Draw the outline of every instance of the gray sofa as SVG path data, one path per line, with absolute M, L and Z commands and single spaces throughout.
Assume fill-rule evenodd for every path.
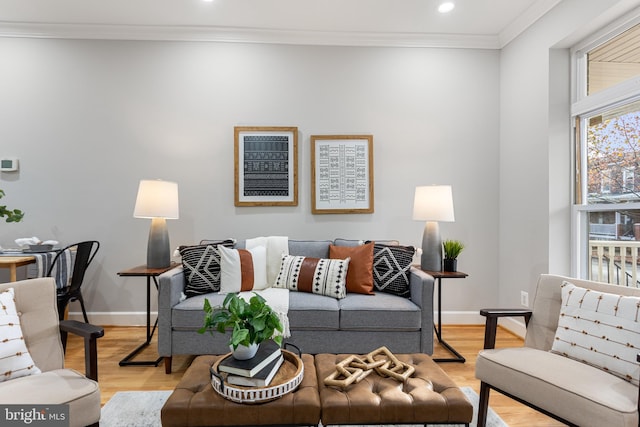
M 286 341 L 294 344 L 306 353 L 356 353 L 365 354 L 383 345 L 397 353 L 419 353 L 433 354 L 433 277 L 412 266 L 410 272 L 410 299 L 380 291 L 372 295 L 349 293 L 342 299 L 301 292 L 289 292 L 289 317 L 291 336 Z M 170 374 L 172 355 L 224 354 L 228 352 L 228 336 L 220 334 L 200 334 L 196 331 L 202 326 L 204 314 L 203 309 L 204 298 L 209 299 L 212 305 L 220 305 L 226 296 L 215 292 L 184 299 L 185 278 L 182 265 L 159 276 L 158 325 L 158 352 L 165 361 L 165 371 Z M 329 245 L 354 246 L 360 242 L 353 240 L 336 239 L 332 240 L 288 240 L 289 255 L 300 255 L 317 258 L 329 258 Z M 238 241 L 235 247 L 244 249 L 244 241 Z

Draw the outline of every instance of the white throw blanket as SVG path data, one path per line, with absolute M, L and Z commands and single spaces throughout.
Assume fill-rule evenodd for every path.
M 259 237 L 246 240 L 246 249 L 251 249 L 257 246 L 266 246 L 267 270 L 267 281 L 269 286 L 273 286 L 279 274 L 283 254 L 288 254 L 288 237 L 284 236 L 270 236 L 266 237 Z M 273 288 L 269 288 L 257 291 L 241 292 L 239 295 L 248 301 L 253 294 L 255 292 L 262 296 L 278 316 L 283 327 L 283 338 L 290 337 L 289 321 L 288 317 L 289 301 L 288 289 Z
M 257 246 L 262 246 L 266 247 L 267 267 L 267 281 L 270 287 L 274 285 L 279 274 L 282 259 L 282 255 L 288 255 L 288 237 L 284 236 L 270 236 L 266 237 L 259 237 L 246 240 L 246 249 L 251 249 Z
M 255 293 L 263 297 L 267 303 L 277 315 L 283 328 L 282 337 L 286 338 L 290 337 L 289 319 L 288 318 L 289 300 L 288 289 L 276 288 L 268 288 L 263 290 L 240 292 L 239 296 L 248 302 Z

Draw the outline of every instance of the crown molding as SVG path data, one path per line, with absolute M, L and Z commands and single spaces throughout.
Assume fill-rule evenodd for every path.
M 538 0 L 531 5 L 524 13 L 514 20 L 501 31 L 498 37 L 500 48 L 504 47 L 557 5 L 562 0 Z
M 68 39 L 174 41 L 197 41 L 220 42 L 257 43 L 301 45 L 364 46 L 373 47 L 412 47 L 486 49 L 500 49 L 499 36 L 450 34 L 356 32 L 273 30 L 269 29 L 213 26 L 163 26 L 139 25 L 70 24 L 0 22 L 0 37 Z

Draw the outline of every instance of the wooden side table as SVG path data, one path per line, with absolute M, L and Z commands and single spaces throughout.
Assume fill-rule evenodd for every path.
M 152 278 L 157 290 L 158 288 L 157 276 L 165 272 L 170 270 L 179 265 L 178 263 L 172 262 L 170 266 L 162 268 L 149 268 L 145 265 L 138 266 L 116 273 L 120 276 L 125 277 L 146 277 L 146 282 L 147 286 L 146 293 L 147 312 L 146 317 L 146 340 L 123 359 L 119 363 L 120 366 L 158 366 L 164 357 L 160 357 L 155 360 L 141 361 L 136 361 L 132 360 L 136 355 L 150 344 L 156 329 L 158 320 L 156 319 L 152 330 L 151 327 L 151 303 L 150 299 L 151 283 Z
M 442 290 L 441 282 L 443 278 L 466 278 L 469 274 L 458 271 L 454 272 L 422 270 L 426 273 L 434 277 L 437 281 L 438 293 L 438 320 L 437 325 L 434 323 L 434 328 L 438 342 L 456 357 L 450 358 L 434 358 L 433 360 L 437 362 L 456 362 L 463 363 L 467 360 L 456 350 L 442 338 L 442 314 L 441 305 L 442 295 L 441 288 Z

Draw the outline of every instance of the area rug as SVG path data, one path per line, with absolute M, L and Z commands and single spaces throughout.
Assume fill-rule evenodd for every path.
M 172 391 L 126 391 L 117 393 L 102 407 L 100 427 L 161 427 L 160 411 Z M 461 387 L 462 390 L 474 407 L 474 417 L 471 426 L 476 426 L 476 420 L 478 396 L 470 387 Z M 489 407 L 487 427 L 507 427 L 500 417 Z M 403 425 L 403 427 L 420 427 L 409 425 Z M 452 424 L 441 427 L 456 427 Z M 393 427 L 391 424 L 383 427 Z M 362 427 L 360 426 L 348 426 L 352 427 Z M 433 427 L 440 427 L 438 424 Z

